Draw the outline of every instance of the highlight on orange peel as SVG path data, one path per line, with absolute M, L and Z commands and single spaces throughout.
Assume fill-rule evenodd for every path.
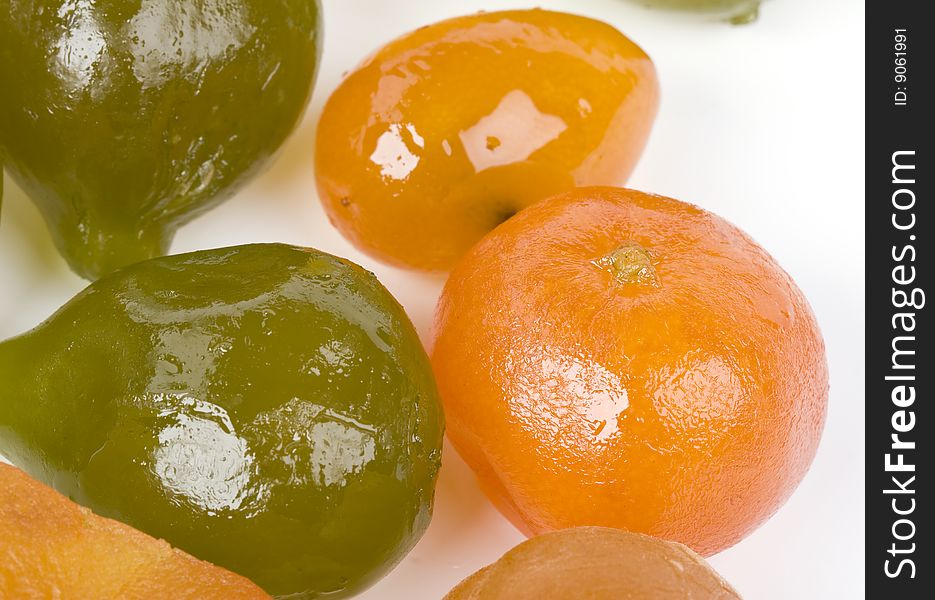
M 774 259 L 742 231 L 708 211 L 676 200 L 618 188 L 584 188 L 560 195 L 522 211 L 481 240 L 451 273 L 436 310 L 432 359 L 445 409 L 449 437 L 499 508 L 529 535 L 583 525 L 614 527 L 681 542 L 706 557 L 737 543 L 781 507 L 807 471 L 818 446 L 826 412 L 828 377 L 823 339 L 805 297 Z

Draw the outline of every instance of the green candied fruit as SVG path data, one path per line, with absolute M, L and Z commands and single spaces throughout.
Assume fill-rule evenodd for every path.
M 759 9 L 762 0 L 636 0 L 645 5 L 661 8 L 694 11 L 714 15 L 735 24 L 744 24 L 754 21 L 758 17 Z
M 443 416 L 427 355 L 402 308 L 372 274 L 347 261 L 313 250 L 274 244 L 235 247 L 153 259 L 115 272 L 93 283 L 34 331 L 0 344 L 0 452 L 27 472 L 101 515 L 118 519 L 201 558 L 247 576 L 273 595 L 285 598 L 347 597 L 373 583 L 401 559 L 418 540 L 429 522 L 443 438 Z
M 77 273 L 91 280 L 133 262 L 165 254 L 178 227 L 230 196 L 236 189 L 264 166 L 297 124 L 309 98 L 317 71 L 321 40 L 319 0 L 10 0 L 0 3 L 0 71 L 3 75 L 3 92 L 0 96 L 0 155 L 5 157 L 8 172 L 37 204 L 49 226 L 57 247 Z

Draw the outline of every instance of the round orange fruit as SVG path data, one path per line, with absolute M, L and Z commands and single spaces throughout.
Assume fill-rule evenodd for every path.
M 581 525 L 611 526 L 680 542 L 708 556 L 736 543 L 775 512 L 801 480 L 816 452 L 826 412 L 828 377 L 823 341 L 805 297 L 772 257 L 743 232 L 717 216 L 684 202 L 618 188 L 582 188 L 533 205 L 497 228 L 474 247 L 452 273 L 442 293 L 435 317 L 432 358 L 446 414 L 449 437 L 500 509 L 528 534 Z
M 617 529 L 598 527 L 581 527 L 562 530 L 535 537 L 516 546 L 497 561 L 473 574 L 445 596 L 444 600 L 573 600 L 740 600 L 740 596 L 698 555 L 683 545 Z
M 658 105 L 658 86 L 653 64 L 642 50 L 611 25 L 583 17 L 540 9 L 475 14 L 427 26 L 389 43 L 348 76 L 328 100 L 319 123 L 316 151 L 316 173 L 319 196 L 331 222 L 358 248 L 387 263 L 424 270 L 447 270 L 487 232 L 527 205 L 579 185 L 621 185 L 633 169 L 648 136 Z

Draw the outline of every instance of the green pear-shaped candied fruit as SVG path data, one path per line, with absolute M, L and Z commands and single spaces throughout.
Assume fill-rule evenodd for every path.
M 0 96 L 0 157 L 5 157 L 8 171 L 38 206 L 48 224 L 57 247 L 77 273 L 91 280 L 122 266 L 166 253 L 177 227 L 222 201 L 265 165 L 293 129 L 307 104 L 317 71 L 322 36 L 319 0 L 15 0 L 0 4 L 0 71 L 3 75 L 3 92 Z
M 419 538 L 429 522 L 443 435 L 443 416 L 430 366 L 417 334 L 401 307 L 370 272 L 344 260 L 317 251 L 281 245 L 251 245 L 153 259 L 122 269 L 95 282 L 34 331 L 0 344 L 0 451 L 22 469 L 100 515 L 120 520 L 191 554 L 248 577 L 275 596 L 291 598 L 343 597 L 369 586 L 399 561 Z
M 645 5 L 659 8 L 692 11 L 710 15 L 737 24 L 749 23 L 757 19 L 762 0 L 636 0 Z

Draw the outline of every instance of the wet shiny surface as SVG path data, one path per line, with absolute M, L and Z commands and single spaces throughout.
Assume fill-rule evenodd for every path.
M 766 252 L 742 232 L 710 212 L 671 199 L 615 188 L 583 188 L 528 208 L 477 243 L 448 279 L 436 312 L 432 359 L 445 407 L 449 437 L 499 508 L 521 529 L 532 534 L 581 525 L 612 526 L 682 542 L 707 556 L 733 545 L 771 516 L 792 492 L 813 460 L 824 422 L 829 387 L 824 344 L 808 304 L 794 283 Z
M 327 593 L 344 596 L 369 585 L 405 555 L 428 524 L 441 449 L 443 419 L 427 357 L 403 310 L 369 272 L 327 254 L 280 245 L 257 245 L 201 252 L 145 262 L 97 281 L 36 330 L 0 345 L 0 451 L 28 472 L 104 516 L 114 517 L 199 557 L 248 576 L 271 593 L 284 597 L 311 598 Z
M 556 12 L 534 10 L 475 14 L 434 24 L 391 42 L 351 73 L 333 94 L 323 112 L 319 126 L 316 161 L 319 194 L 331 220 L 357 247 L 391 264 L 431 270 L 447 270 L 481 236 L 526 205 L 576 185 L 622 183 L 634 167 L 648 135 L 656 111 L 658 91 L 653 65 L 644 52 L 617 30 L 598 21 Z
M 4 75 L 4 93 L 0 95 L 0 157 L 6 158 L 8 171 L 39 206 L 63 255 L 78 274 L 92 279 L 126 264 L 165 253 L 178 226 L 223 200 L 265 164 L 297 123 L 307 102 L 316 73 L 321 40 L 317 0 L 270 2 L 263 0 L 125 0 L 103 3 L 90 0 L 10 0 L 0 11 L 0 70 Z

